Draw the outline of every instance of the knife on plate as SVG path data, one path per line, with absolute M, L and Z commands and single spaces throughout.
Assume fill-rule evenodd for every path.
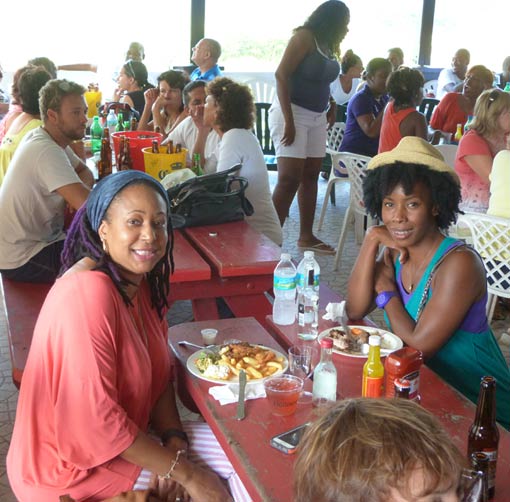
M 237 420 L 243 420 L 245 417 L 245 390 L 247 379 L 245 370 L 241 369 L 238 376 L 239 380 L 239 392 L 237 408 L 237 414 L 236 416 Z

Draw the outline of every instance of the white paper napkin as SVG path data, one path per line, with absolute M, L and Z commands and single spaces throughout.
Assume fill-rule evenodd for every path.
M 237 403 L 239 394 L 239 384 L 230 384 L 215 386 L 209 388 L 209 394 L 210 394 L 223 405 L 233 403 Z M 245 400 L 255 399 L 259 398 L 266 397 L 264 387 L 262 382 L 258 383 L 247 383 L 245 390 Z
M 345 301 L 338 303 L 329 303 L 326 308 L 326 312 L 322 319 L 338 322 L 342 325 L 342 322 L 346 323 L 348 322 L 348 318 L 345 311 Z

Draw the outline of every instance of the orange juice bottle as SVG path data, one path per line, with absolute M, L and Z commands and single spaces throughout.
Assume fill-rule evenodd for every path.
M 362 395 L 364 397 L 382 397 L 383 393 L 384 375 L 384 367 L 380 358 L 380 351 L 381 337 L 377 335 L 371 335 L 369 338 L 369 352 L 367 361 L 363 368 Z

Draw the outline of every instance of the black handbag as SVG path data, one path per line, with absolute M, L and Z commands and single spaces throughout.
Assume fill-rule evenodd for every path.
M 245 195 L 245 191 L 248 185 L 248 179 L 234 174 L 239 171 L 242 165 L 237 165 L 227 170 L 219 172 L 196 177 L 185 181 L 167 190 L 170 201 L 170 210 L 173 215 L 178 215 L 184 218 L 183 227 L 201 226 L 241 220 L 246 216 L 252 215 L 254 211 L 253 207 Z

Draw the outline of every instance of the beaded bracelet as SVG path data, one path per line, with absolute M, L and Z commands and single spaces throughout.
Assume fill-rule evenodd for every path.
M 175 468 L 178 465 L 179 461 L 181 455 L 186 454 L 187 451 L 185 449 L 177 450 L 176 457 L 173 461 L 170 468 L 167 473 L 162 476 L 158 475 L 159 480 L 168 480 L 172 478 L 172 475 Z

